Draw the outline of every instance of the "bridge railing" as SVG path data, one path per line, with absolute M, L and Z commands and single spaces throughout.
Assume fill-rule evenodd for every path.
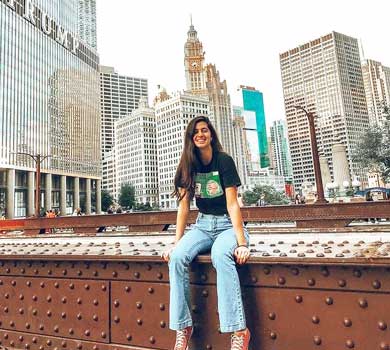
M 373 218 L 386 219 L 390 218 L 390 201 L 372 202 L 298 205 L 254 207 L 245 207 L 241 209 L 244 221 L 251 223 L 278 222 L 293 222 L 299 229 L 312 228 L 340 228 L 348 226 L 352 221 Z M 170 225 L 175 224 L 176 216 L 176 211 L 157 211 L 153 212 L 139 212 L 124 214 L 80 216 L 73 216 L 54 218 L 32 218 L 13 220 L 0 220 L 0 233 L 15 230 L 19 230 L 27 234 L 38 234 L 50 229 L 70 229 L 73 233 L 95 234 L 107 227 L 126 226 L 129 232 L 157 232 L 166 231 Z M 198 212 L 192 209 L 189 218 L 189 223 L 194 223 Z

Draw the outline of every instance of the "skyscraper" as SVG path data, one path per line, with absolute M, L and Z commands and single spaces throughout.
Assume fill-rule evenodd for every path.
M 295 186 L 299 189 L 304 181 L 315 183 L 308 123 L 304 111 L 298 110 L 293 106 L 302 106 L 315 115 L 318 144 L 329 163 L 332 173 L 332 146 L 335 141 L 335 137 L 346 146 L 351 174 L 359 174 L 359 167 L 352 162 L 351 154 L 361 134 L 368 126 L 368 115 L 360 59 L 358 43 L 356 39 L 336 32 L 333 32 L 280 54 L 280 61 L 289 143 L 293 168 L 293 178 Z
M 81 40 L 86 43 L 92 48 L 96 50 L 97 49 L 96 30 L 96 0 L 78 0 L 78 5 L 79 35 Z
M 0 57 L 0 211 L 6 211 L 7 217 L 32 215 L 34 211 L 34 179 L 36 164 L 28 154 L 50 156 L 42 162 L 41 187 L 41 204 L 46 209 L 58 208 L 62 215 L 72 212 L 75 207 L 82 207 L 88 214 L 95 204 L 91 202 L 92 192 L 96 190 L 96 211 L 100 212 L 100 134 L 98 56 L 94 49 L 81 40 L 78 16 L 78 6 L 81 2 L 74 0 L 55 1 L 41 0 L 38 6 L 28 0 L 22 2 L 1 0 L 0 5 L 0 36 L 1 40 Z
M 157 157 L 156 130 L 156 122 L 154 110 L 148 106 L 147 98 L 143 97 L 140 102 L 138 108 L 134 110 L 130 115 L 118 119 L 115 123 L 115 140 L 116 174 L 116 193 L 113 195 L 119 194 L 122 184 L 129 184 L 135 187 L 135 198 L 138 203 L 149 203 L 150 205 L 158 203 L 158 180 Z
M 247 134 L 248 136 L 248 140 L 251 150 L 252 162 L 257 164 L 261 169 L 269 166 L 268 151 L 268 146 L 263 98 L 263 94 L 253 87 L 241 86 L 240 88 L 242 93 L 244 113 L 243 113 L 247 130 L 253 131 Z
M 161 207 L 165 209 L 178 207 L 176 199 L 170 196 L 174 188 L 173 181 L 183 148 L 185 130 L 190 120 L 197 116 L 207 116 L 209 113 L 209 100 L 207 96 L 200 96 L 185 92 L 177 92 L 173 97 L 168 96 L 164 90 L 160 91 L 161 98 L 157 97 L 155 107 L 157 138 L 158 149 L 157 150 L 159 187 L 159 203 Z
M 196 95 L 200 95 L 208 97 L 210 102 L 210 108 L 208 116 L 212 122 L 221 140 L 221 144 L 226 152 L 235 158 L 233 143 L 233 123 L 231 109 L 230 95 L 228 94 L 226 81 L 221 81 L 219 72 L 214 64 L 209 64 L 205 65 L 205 54 L 202 43 L 199 39 L 196 31 L 191 23 L 190 28 L 187 34 L 187 40 L 185 44 L 184 51 L 185 59 L 184 59 L 186 82 L 186 91 Z
M 140 78 L 130 77 L 118 74 L 113 67 L 100 66 L 100 80 L 101 102 L 101 132 L 102 154 L 103 167 L 102 182 L 102 188 L 113 194 L 116 193 L 116 186 L 112 175 L 115 170 L 115 161 L 116 157 L 113 148 L 115 142 L 114 135 L 114 122 L 121 117 L 130 115 L 133 110 L 137 108 L 141 98 L 148 97 L 148 83 L 146 79 Z
M 373 60 L 366 60 L 362 66 L 363 78 L 370 121 L 371 125 L 381 124 L 382 122 L 383 109 L 385 105 L 390 107 L 390 68 L 382 65 L 381 63 Z
M 277 175 L 281 175 L 287 180 L 292 180 L 292 168 L 291 159 L 287 136 L 287 131 L 286 122 L 283 120 L 274 121 L 270 129 L 272 147 L 274 155 L 275 163 L 275 172 Z
M 185 68 L 186 86 L 186 91 L 189 91 L 194 94 L 207 95 L 206 82 L 206 75 L 204 63 L 204 57 L 205 53 L 203 50 L 203 45 L 198 38 L 197 33 L 191 21 L 190 27 L 187 33 L 187 40 L 185 44 L 184 51 L 185 56 L 184 61 Z
M 223 149 L 235 159 L 236 159 L 233 142 L 234 143 L 232 110 L 231 105 L 230 96 L 228 93 L 226 79 L 221 83 L 219 73 L 216 69 L 215 65 L 209 64 L 206 67 L 206 83 L 210 105 L 210 119 L 212 120 L 220 139 Z

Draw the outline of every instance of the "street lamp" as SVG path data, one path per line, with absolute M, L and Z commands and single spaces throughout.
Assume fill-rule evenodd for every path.
M 326 198 L 325 200 L 322 179 L 321 171 L 320 167 L 318 147 L 317 145 L 313 113 L 309 112 L 301 106 L 297 105 L 298 106 L 292 106 L 297 109 L 304 111 L 308 119 L 310 131 L 310 134 L 312 153 L 315 177 L 317 192 L 317 199 L 316 203 L 327 203 Z
M 21 155 L 25 155 L 28 156 L 34 160 L 36 167 L 36 178 L 35 199 L 35 217 L 38 218 L 40 217 L 40 199 L 41 195 L 40 190 L 41 164 L 46 158 L 50 157 L 50 155 L 44 156 L 37 154 L 36 155 L 25 152 L 15 152 L 11 154 Z

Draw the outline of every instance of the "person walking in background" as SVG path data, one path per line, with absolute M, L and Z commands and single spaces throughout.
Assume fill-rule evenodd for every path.
M 239 278 L 236 268 L 236 264 L 244 264 L 250 256 L 249 243 L 249 234 L 244 226 L 237 198 L 237 187 L 241 185 L 239 177 L 233 159 L 223 151 L 215 130 L 207 117 L 196 117 L 190 121 L 185 132 L 184 147 L 174 181 L 175 190 L 173 194 L 180 201 L 177 215 L 175 243 L 174 247 L 163 253 L 163 259 L 169 262 L 170 296 L 170 328 L 176 331 L 176 342 L 173 350 L 187 350 L 189 341 L 193 331 L 189 284 L 189 265 L 197 255 L 211 250 L 211 259 L 217 274 L 218 309 L 220 322 L 220 331 L 224 333 L 231 333 L 231 350 L 247 350 L 250 338 L 250 331 L 246 328 L 246 323 Z M 190 208 L 190 201 L 194 196 L 199 210 L 199 214 L 195 224 L 191 230 L 184 235 Z

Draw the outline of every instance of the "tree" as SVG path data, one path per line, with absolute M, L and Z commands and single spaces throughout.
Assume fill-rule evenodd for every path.
M 106 190 L 102 190 L 101 193 L 101 201 L 102 211 L 106 212 L 107 210 L 113 203 L 114 202 L 113 199 L 112 195 Z
M 136 202 L 135 199 L 135 190 L 134 186 L 128 183 L 124 184 L 121 185 L 121 186 L 118 203 L 124 208 L 129 209 L 133 208 Z
M 357 145 L 356 149 L 353 155 L 353 160 L 359 163 L 364 167 L 368 168 L 370 171 L 379 172 L 384 180 L 386 181 L 390 180 L 390 107 L 385 105 L 383 108 L 383 121 L 382 125 L 377 125 L 371 126 L 361 138 Z
M 273 186 L 267 185 L 257 185 L 250 191 L 245 191 L 243 194 L 243 200 L 246 205 L 256 204 L 261 198 L 263 199 L 265 204 L 278 205 L 287 204 L 291 201 L 286 197 L 284 193 L 277 191 Z

